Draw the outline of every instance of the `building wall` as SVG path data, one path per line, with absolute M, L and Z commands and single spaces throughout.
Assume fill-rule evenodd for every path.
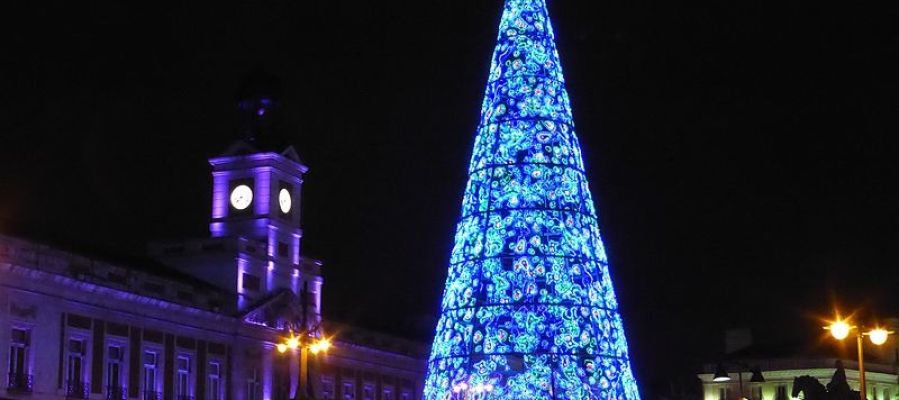
M 824 367 L 826 365 L 833 365 L 834 360 L 810 360 L 800 363 L 805 365 L 799 368 L 761 370 L 766 382 L 760 383 L 749 383 L 752 374 L 748 372 L 743 373 L 743 396 L 751 400 L 794 400 L 792 395 L 794 377 L 808 375 L 819 380 L 820 384 L 827 385 L 836 369 Z M 867 398 L 871 400 L 899 400 L 899 377 L 894 373 L 871 371 L 866 371 Z M 739 375 L 735 372 L 730 372 L 731 381 L 721 383 L 712 381 L 714 374 L 708 373 L 697 375 L 702 382 L 703 390 L 703 400 L 740 400 Z M 846 374 L 848 383 L 853 390 L 859 390 L 859 375 L 857 370 L 846 368 Z M 780 393 L 785 393 L 786 397 L 781 399 L 778 395 L 780 387 Z M 880 370 L 890 370 L 889 366 L 880 366 Z M 851 362 L 845 361 L 847 367 L 856 365 Z
M 121 271 L 124 267 L 95 263 L 87 274 L 81 266 L 83 257 L 0 235 L 0 376 L 7 378 L 5 387 L 0 387 L 0 399 L 63 399 L 79 391 L 75 384 L 84 383 L 90 399 L 209 400 L 209 374 L 218 366 L 221 389 L 217 400 L 284 400 L 296 385 L 298 373 L 297 355 L 276 353 L 275 346 L 283 333 L 274 329 L 244 322 L 241 317 L 221 312 L 210 300 L 218 295 L 198 286 L 190 297 L 182 294 L 192 289 L 188 284 L 131 271 L 127 283 L 105 281 L 102 271 Z M 319 398 L 403 400 L 403 392 L 412 400 L 419 399 L 424 370 L 424 359 L 349 342 L 337 336 L 334 348 L 326 355 L 313 356 L 309 363 L 313 387 Z M 11 355 L 15 350 L 13 328 L 28 332 L 24 373 L 10 376 Z M 70 339 L 82 340 L 83 365 L 80 382 L 68 379 Z M 125 387 L 124 394 L 105 385 L 111 346 L 117 347 L 121 354 L 119 387 Z M 142 373 L 146 351 L 156 353 L 157 386 L 144 388 Z M 188 397 L 177 398 L 179 355 L 187 361 Z M 141 278 L 166 283 L 166 289 L 155 297 L 130 289 L 142 287 Z M 335 390 L 324 396 L 322 382 L 335 382 Z M 393 389 L 393 398 L 383 397 L 383 388 Z

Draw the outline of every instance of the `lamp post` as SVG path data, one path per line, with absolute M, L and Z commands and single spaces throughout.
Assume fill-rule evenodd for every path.
M 288 350 L 295 351 L 299 350 L 299 385 L 297 397 L 299 399 L 310 398 L 308 380 L 308 353 L 315 355 L 322 352 L 326 352 L 331 346 L 330 340 L 323 338 L 315 338 L 313 330 L 308 330 L 297 336 L 292 330 L 288 337 L 282 342 L 276 345 L 277 351 L 282 354 L 286 353 Z
M 735 361 L 730 361 L 728 362 L 722 362 L 717 365 L 716 371 L 713 377 L 713 382 L 729 382 L 731 379 L 725 367 L 725 364 L 733 365 L 738 367 L 739 390 L 740 394 L 740 400 L 745 400 L 743 385 L 743 376 L 744 372 L 751 372 L 750 383 L 761 383 L 765 382 L 764 376 L 762 374 L 760 368 L 756 367 L 752 368 L 746 363 Z M 761 400 L 759 399 L 751 399 L 754 400 Z
M 848 337 L 853 329 L 857 332 L 856 336 L 858 359 L 860 400 L 867 400 L 866 391 L 866 382 L 864 365 L 863 344 L 863 337 L 868 336 L 872 343 L 878 346 L 884 344 L 890 335 L 895 333 L 878 327 L 868 330 L 854 326 L 849 321 L 838 319 L 829 325 L 824 327 L 836 340 L 842 340 Z
M 299 351 L 299 379 L 296 399 L 309 399 L 313 397 L 309 392 L 309 382 L 308 353 L 310 352 L 314 355 L 327 351 L 331 346 L 330 340 L 321 335 L 320 321 L 310 328 L 308 321 L 308 308 L 309 304 L 308 293 L 304 287 L 300 292 L 299 296 L 301 311 L 299 318 L 289 322 L 285 328 L 287 335 L 276 347 L 277 352 L 283 354 L 290 350 L 294 352 Z

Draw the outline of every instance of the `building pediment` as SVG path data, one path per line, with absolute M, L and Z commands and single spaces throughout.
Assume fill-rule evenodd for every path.
M 285 289 L 274 294 L 268 298 L 264 299 L 244 313 L 242 317 L 243 322 L 248 324 L 265 327 L 278 330 L 282 330 L 292 328 L 302 324 L 304 320 L 311 321 L 313 317 L 308 312 L 304 315 L 304 308 L 300 299 L 297 295 L 290 291 Z

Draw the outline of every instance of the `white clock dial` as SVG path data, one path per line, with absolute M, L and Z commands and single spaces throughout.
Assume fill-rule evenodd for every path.
M 279 202 L 280 210 L 285 214 L 289 213 L 291 209 L 292 204 L 292 200 L 290 192 L 286 188 L 282 188 L 279 193 Z
M 235 209 L 239 210 L 243 210 L 247 208 L 252 203 L 253 197 L 253 191 L 249 186 L 245 185 L 237 185 L 232 191 L 230 196 L 230 200 L 231 204 Z

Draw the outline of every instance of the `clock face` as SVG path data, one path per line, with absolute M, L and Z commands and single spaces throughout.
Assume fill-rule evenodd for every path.
M 252 202 L 253 198 L 253 194 L 252 190 L 249 186 L 245 185 L 237 185 L 232 191 L 230 195 L 230 202 L 233 207 L 238 210 L 245 210 Z
M 290 192 L 286 188 L 282 188 L 279 193 L 279 202 L 280 210 L 285 214 L 289 213 L 291 209 L 292 203 Z

